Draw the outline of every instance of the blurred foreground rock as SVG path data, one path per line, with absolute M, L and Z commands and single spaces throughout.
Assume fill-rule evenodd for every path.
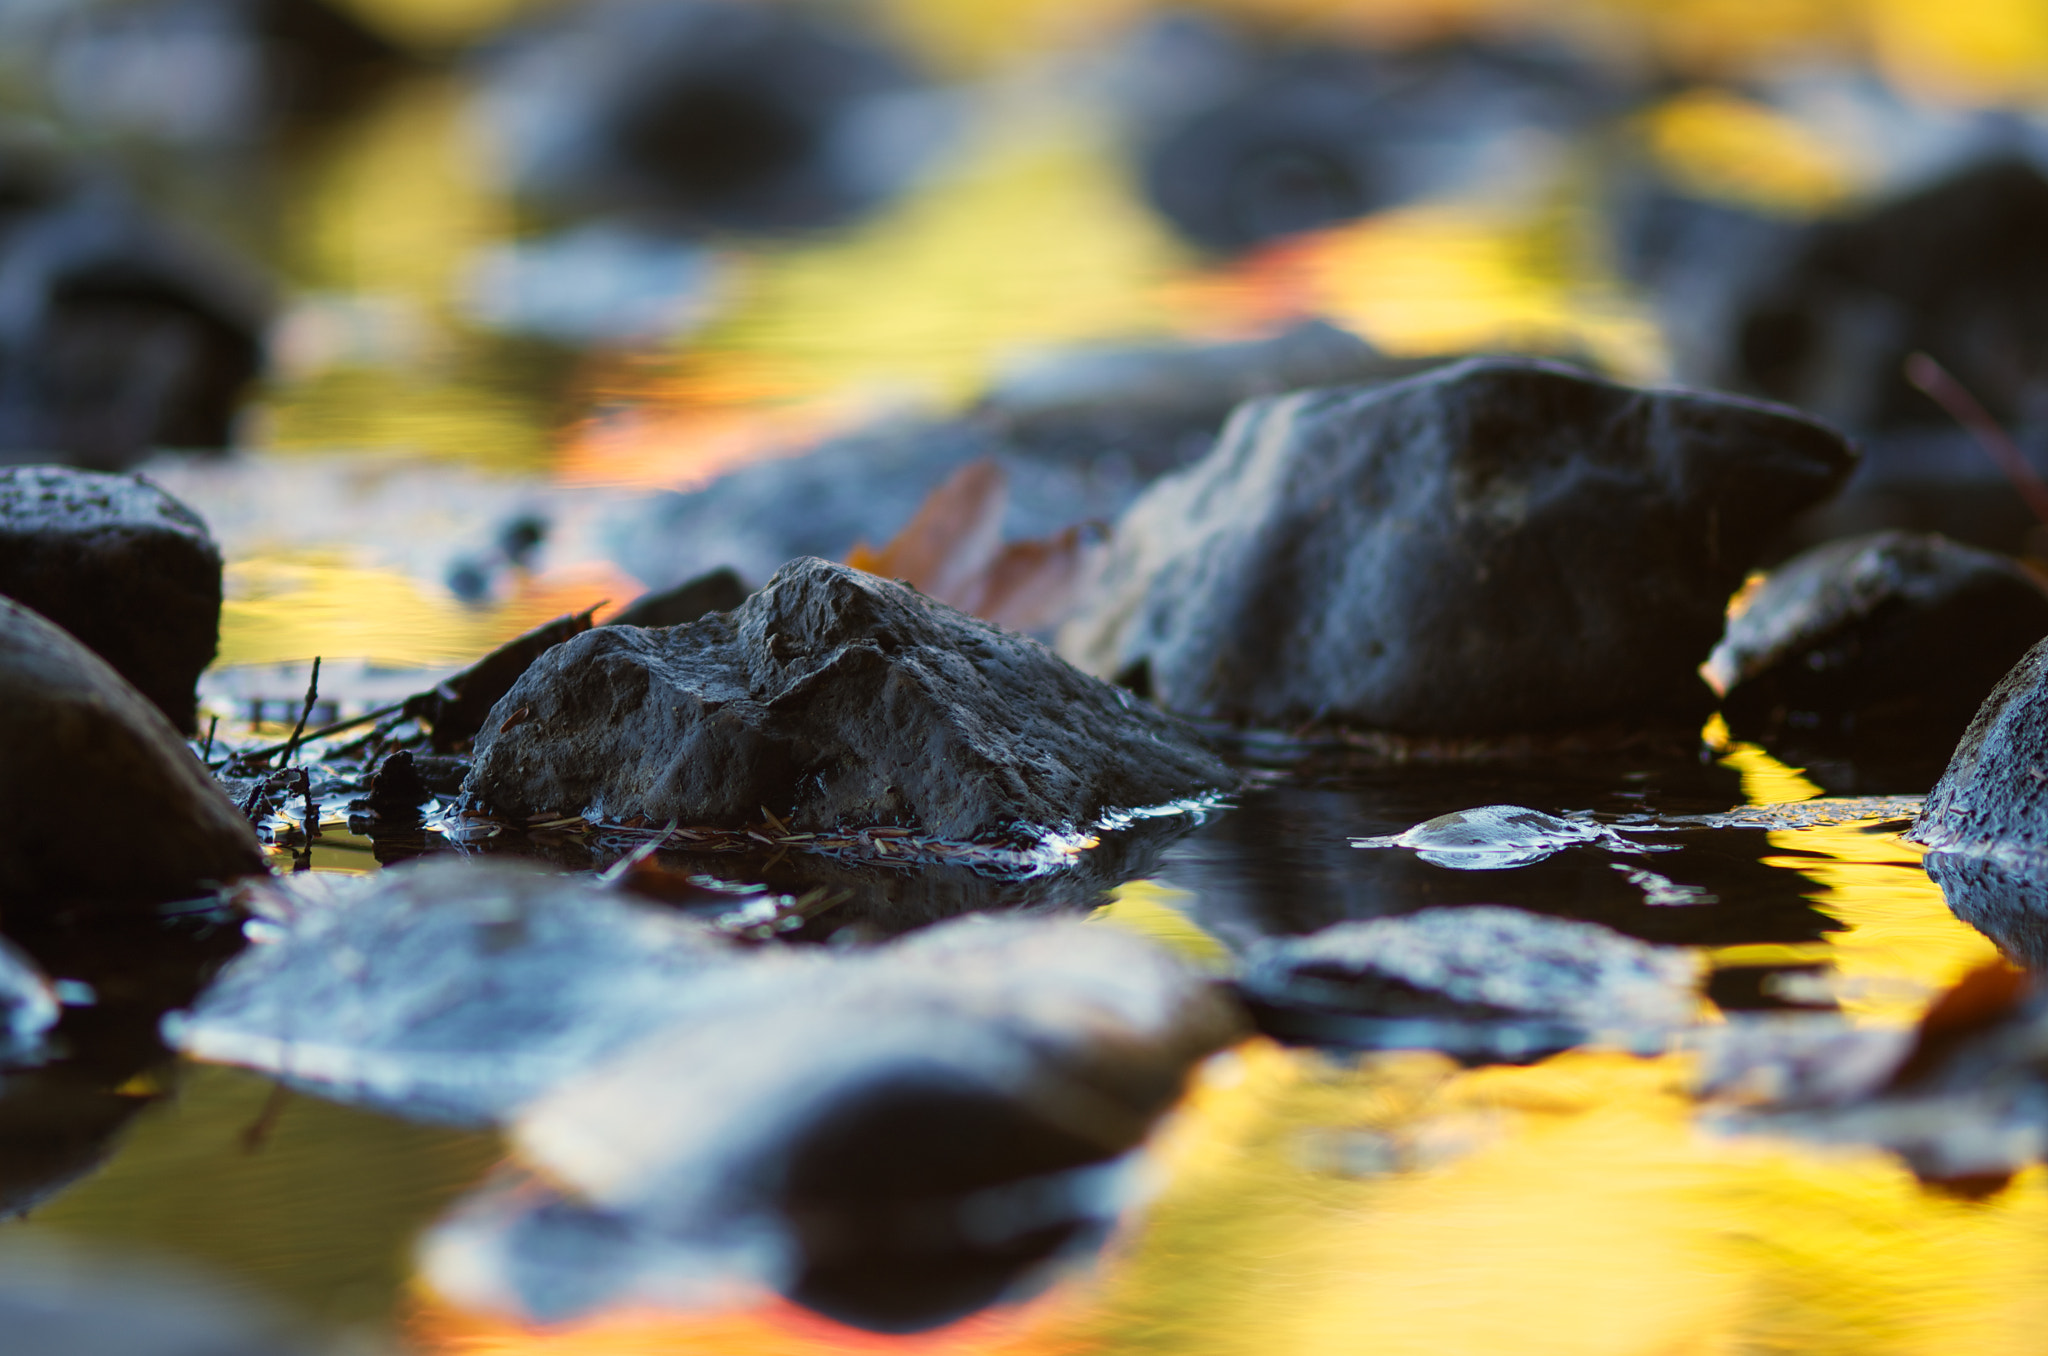
M 615 1303 L 714 1303 L 737 1283 L 767 1284 L 805 1306 L 861 1327 L 904 1331 L 943 1323 L 1017 1291 L 1054 1260 L 1097 1241 L 1127 1192 L 1116 1165 L 1177 1097 L 1193 1063 L 1238 1035 L 1240 1018 L 1223 993 L 1151 944 L 1112 928 L 1077 922 L 963 920 L 808 971 L 713 1020 L 676 1023 L 533 1107 L 513 1131 L 520 1154 L 558 1186 L 513 1181 L 479 1197 L 443 1224 L 427 1244 L 428 1277 L 459 1299 L 555 1320 Z
M 222 595 L 222 559 L 204 523 L 186 506 L 144 479 L 45 465 L 0 469 L 0 590 L 73 634 L 150 699 L 179 730 L 191 734 L 195 723 L 197 679 L 215 657 Z
M 45 1036 L 58 1020 L 59 1008 L 52 984 L 31 959 L 10 942 L 0 938 L 0 1066 L 35 1058 Z
M 544 654 L 491 710 L 464 791 L 471 803 L 519 824 L 554 811 L 589 819 L 742 828 L 773 815 L 800 832 L 896 824 L 947 840 L 1036 844 L 1049 835 L 1086 832 L 1117 812 L 1157 806 L 1235 785 L 1237 777 L 1175 720 L 1071 668 L 1039 644 L 936 604 L 900 584 L 814 559 L 792 562 L 739 608 L 670 630 L 600 627 Z
M 1851 468 L 1855 454 L 1837 434 L 1782 408 L 1687 393 L 1631 390 L 1546 361 L 1472 360 L 1383 387 L 1306 392 L 1245 405 L 1205 460 L 1151 488 L 1119 522 L 1104 583 L 1060 636 L 1060 651 L 1093 674 L 1118 677 L 1178 712 L 1272 729 L 1328 723 L 1417 736 L 1481 736 L 1595 728 L 1696 730 L 1714 701 L 1696 670 L 1722 631 L 1725 604 L 1763 543 L 1795 513 L 1825 495 Z
M 39 1238 L 33 1244 L 18 1236 L 0 1249 L 0 1332 L 10 1356 L 313 1356 L 324 1349 L 293 1332 L 279 1317 L 185 1269 L 96 1254 Z
M 2048 639 L 2036 645 L 1999 681 L 1972 719 L 1941 778 L 1907 836 L 1931 849 L 1993 857 L 2012 869 L 2048 875 L 2048 743 Z
M 211 885 L 264 870 L 253 830 L 160 712 L 97 656 L 50 622 L 11 600 L 0 598 L 0 798 L 0 895 L 8 911 L 54 901 L 142 905 L 197 895 Z
M 2048 588 L 2017 561 L 1928 534 L 1890 532 L 1828 543 L 1779 566 L 1748 599 L 1708 661 L 1709 678 L 1724 694 L 1722 709 L 1732 734 L 1777 748 L 1855 751 L 1892 763 L 1917 753 L 1931 781 L 1993 686 L 2033 645 L 2048 634 Z

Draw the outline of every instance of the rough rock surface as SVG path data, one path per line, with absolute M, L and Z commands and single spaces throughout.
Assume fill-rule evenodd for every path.
M 1722 709 L 1732 732 L 1740 738 L 1880 738 L 1951 750 L 1986 694 L 2031 646 L 2048 634 L 2048 589 L 2015 560 L 1926 534 L 1887 532 L 1817 546 L 1774 570 L 1734 619 L 1708 661 L 1709 679 L 1725 693 Z
M 527 1195 L 523 1208 L 456 1219 L 428 1248 L 428 1272 L 471 1302 L 560 1307 L 548 1317 L 659 1295 L 679 1277 L 702 1284 L 738 1273 L 843 1320 L 886 1330 L 931 1326 L 988 1303 L 1048 1260 L 1094 1238 L 1114 1208 L 1103 1167 L 1136 1146 L 1177 1096 L 1193 1063 L 1241 1034 L 1241 1018 L 1224 993 L 1157 946 L 1117 929 L 1070 920 L 975 920 L 945 923 L 889 946 L 838 958 L 711 1021 L 679 1022 L 533 1106 L 514 1129 L 516 1147 L 576 1199 Z M 603 1251 L 558 1245 L 579 1230 L 610 1240 Z
M 182 732 L 192 732 L 198 676 L 215 657 L 222 592 L 222 558 L 204 523 L 193 511 L 143 478 L 49 466 L 0 468 L 0 590 L 78 637 L 154 703 Z
M 1993 689 L 1969 724 L 1938 784 L 1928 798 L 1907 837 L 1930 848 L 1994 856 L 2035 871 L 2048 871 L 2048 771 L 2048 639 L 2035 645 Z
M 419 1118 L 469 1124 L 491 1124 L 658 1026 L 721 1007 L 718 995 L 742 967 L 734 943 L 676 913 L 640 904 L 595 885 L 506 864 L 446 860 L 409 864 L 366 879 L 282 923 L 257 924 L 254 945 L 233 960 L 193 1007 L 165 1023 L 173 1044 L 190 1057 L 250 1067 L 328 1097 Z
M 253 830 L 156 708 L 68 633 L 11 600 L 0 598 L 0 797 L 0 896 L 7 908 L 47 899 L 132 903 L 163 901 L 197 894 L 209 885 L 264 869 Z M 109 851 L 109 834 L 119 834 L 119 851 Z
M 1033 842 L 1049 831 L 1084 830 L 1111 812 L 1161 804 L 1235 784 L 1237 776 L 1171 718 L 1069 667 L 1043 646 L 925 599 L 905 586 L 818 559 L 793 561 L 741 607 L 677 629 L 597 628 L 543 655 L 490 713 L 464 790 L 471 802 L 517 821 L 554 809 L 597 819 L 734 827 L 761 823 L 765 809 L 803 833 L 851 825 L 898 824 L 954 840 Z
M 1840 436 L 1785 409 L 1698 394 L 1628 389 L 1551 362 L 1475 359 L 1383 387 L 1304 392 L 1241 406 L 1214 451 L 1200 463 L 1155 485 L 1118 524 L 1109 569 L 1089 608 L 1062 630 L 1059 650 L 1091 673 L 1124 676 L 1173 711 L 1281 729 L 1322 721 L 1417 735 L 1487 735 L 1619 725 L 1696 727 L 1713 702 L 1696 669 L 1721 632 L 1725 603 L 1768 535 L 1839 482 L 1855 456 Z

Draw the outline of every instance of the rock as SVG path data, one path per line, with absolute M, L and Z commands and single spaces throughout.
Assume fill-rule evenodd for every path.
M 1690 952 L 1638 942 L 1596 924 L 1549 917 L 1506 907 L 1431 908 L 1412 915 L 1339 924 L 1306 937 L 1262 942 L 1247 955 L 1239 983 L 1263 1029 L 1284 1036 L 1353 1045 L 1439 1048 L 1468 1057 L 1525 1058 L 1597 1039 L 1655 1046 L 1694 1019 L 1698 965 Z
M 639 904 L 593 884 L 505 864 L 442 859 L 393 867 L 280 922 L 253 925 L 254 945 L 235 958 L 189 1010 L 165 1020 L 166 1039 L 189 1057 L 252 1068 L 325 1097 L 417 1118 L 464 1124 L 502 1123 L 523 1105 L 670 1021 L 723 1010 L 734 983 L 752 984 L 789 967 L 741 963 L 735 944 L 677 913 Z
M 818 559 L 794 561 L 737 609 L 669 630 L 600 627 L 543 655 L 490 713 L 464 789 L 469 802 L 518 822 L 558 809 L 596 821 L 647 820 L 718 828 L 759 824 L 766 810 L 802 833 L 848 826 L 903 825 L 948 840 L 1035 843 L 1049 834 L 1084 832 L 1119 811 L 1161 805 L 1236 784 L 1237 777 L 1172 719 L 1070 668 L 1041 645 L 924 599 L 905 586 Z
M 11 943 L 0 938 L 0 1065 L 34 1060 L 40 1053 L 45 1035 L 56 1025 L 60 1012 L 54 988 L 30 958 Z
M 531 1108 L 513 1131 L 519 1153 L 575 1198 L 530 1198 L 516 1217 L 547 1210 L 554 1227 L 529 1231 L 526 1244 L 572 1232 L 609 1239 L 608 1248 L 506 1249 L 503 1230 L 448 1229 L 427 1244 L 427 1272 L 439 1284 L 467 1282 L 457 1294 L 529 1308 L 532 1295 L 583 1311 L 684 1285 L 750 1278 L 841 1321 L 888 1331 L 934 1326 L 992 1302 L 1101 1232 L 1119 1157 L 1134 1148 L 1177 1097 L 1194 1062 L 1238 1036 L 1241 1020 L 1223 992 L 1147 942 L 1111 928 L 1077 922 L 960 920 L 867 953 L 843 956 L 716 1022 L 679 1022 Z
M 196 895 L 213 884 L 264 870 L 252 829 L 159 711 L 101 660 L 63 630 L 13 601 L 0 598 L 0 762 L 8 771 L 0 781 L 0 896 L 9 908 L 55 900 L 148 904 Z M 109 819 L 119 826 L 120 851 L 108 851 Z
M 17 1235 L 0 1250 L 0 1331 L 6 1331 L 8 1350 L 18 1356 L 310 1356 L 323 1348 L 306 1340 L 277 1315 L 251 1302 L 246 1293 L 224 1287 L 181 1266 L 88 1252 L 74 1245 Z
M 941 111 L 905 58 L 873 36 L 802 11 L 717 0 L 609 0 L 578 9 L 500 52 L 486 95 L 492 122 L 502 130 L 516 188 L 558 206 L 618 213 L 644 220 L 723 230 L 786 231 L 836 225 L 885 201 L 905 184 L 933 147 Z
M 1547 361 L 1474 359 L 1379 388 L 1320 390 L 1245 404 L 1205 460 L 1153 486 L 1122 518 L 1096 600 L 1060 632 L 1060 652 L 1098 676 L 1121 675 L 1178 713 L 1284 730 L 1320 722 L 1420 736 L 1502 735 L 1615 726 L 1695 731 L 1713 702 L 1696 669 L 1721 632 L 1725 603 L 1765 540 L 1794 513 L 1824 495 L 1854 463 L 1841 437 L 1784 409 L 1685 392 L 1631 390 Z
M 1953 914 L 1991 939 L 2014 964 L 2033 969 L 2048 969 L 2048 876 L 2024 863 L 2008 864 L 1994 856 L 1969 852 L 1931 851 L 1922 859 L 1926 872 L 1939 885 Z
M 976 458 L 993 457 L 1004 471 L 1010 493 L 1001 533 L 1008 540 L 1046 537 L 1082 520 L 1114 518 L 1154 477 L 1205 455 L 1232 408 L 1243 399 L 1306 387 L 1386 378 L 1408 372 L 1415 360 L 1389 360 L 1352 335 L 1323 321 L 1308 321 L 1265 339 L 1225 344 L 1148 344 L 1073 348 L 1019 360 L 997 378 L 978 405 L 959 419 L 895 418 L 830 440 L 806 455 L 762 461 L 728 474 L 701 490 L 651 496 L 612 519 L 607 531 L 611 555 L 637 579 L 682 582 L 725 565 L 746 578 L 764 578 L 798 555 L 843 560 L 858 542 L 887 542 L 910 520 L 932 489 Z
M 1931 751 L 1930 781 L 1986 695 L 2031 646 L 2048 634 L 2048 589 L 2017 561 L 1928 534 L 1885 532 L 1819 546 L 1776 568 L 1732 620 L 1707 664 L 1708 680 L 1724 693 L 1722 711 L 1734 736 L 1771 744 L 1863 746 L 1897 759 L 1902 744 Z
M 0 590 L 73 634 L 150 699 L 181 732 L 194 731 L 197 677 L 215 658 L 222 593 L 222 556 L 198 515 L 142 477 L 105 474 L 52 466 L 0 468 Z
M 1906 837 L 1931 849 L 1994 857 L 2017 869 L 2048 873 L 2048 739 L 2048 639 L 2031 648 L 1989 694 L 1967 727 L 1948 765 Z
M 710 613 L 730 611 L 743 603 L 750 592 L 738 575 L 728 568 L 720 568 L 670 589 L 643 595 L 607 621 L 607 625 L 650 627 L 663 627 L 689 624 Z

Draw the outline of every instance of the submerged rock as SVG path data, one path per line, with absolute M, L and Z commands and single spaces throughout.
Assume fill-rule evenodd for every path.
M 1984 700 L 1959 742 L 1945 771 L 1906 837 L 1933 849 L 1998 857 L 2014 868 L 2048 873 L 2048 751 L 2048 639 L 2030 649 Z
M 809 972 L 714 1021 L 679 1022 L 531 1108 L 514 1130 L 518 1150 L 567 1194 L 541 1193 L 507 1211 L 503 1198 L 451 1223 L 428 1245 L 428 1274 L 460 1296 L 556 1317 L 750 1279 L 845 1322 L 893 1331 L 933 1326 L 992 1302 L 1098 1234 L 1112 1208 L 1114 1161 L 1137 1145 L 1177 1096 L 1193 1063 L 1239 1034 L 1239 1016 L 1221 991 L 1148 942 L 1110 928 L 1077 922 L 961 920 Z
M 1468 1057 L 1525 1058 L 1597 1039 L 1657 1045 L 1694 1018 L 1698 964 L 1687 951 L 1639 942 L 1602 926 L 1494 906 L 1431 909 L 1405 916 L 1339 924 L 1306 937 L 1262 942 L 1248 954 L 1239 984 L 1264 1029 L 1289 1037 L 1356 1045 L 1437 1048 Z
M 2021 863 L 2009 864 L 1985 853 L 1938 851 L 1926 853 L 1922 866 L 1940 887 L 1953 914 L 1990 938 L 2015 965 L 2048 971 L 2048 874 Z
M 1932 751 L 1937 762 L 1951 750 L 1985 696 L 2032 645 L 2048 634 L 2048 588 L 2016 561 L 1926 534 L 1887 532 L 1818 546 L 1777 568 L 1748 599 L 1708 661 L 1708 677 L 1724 694 L 1722 711 L 1736 737 L 1823 745 L 1867 743 L 1872 750 L 1896 758 L 1901 743 Z
M 737 609 L 669 630 L 599 627 L 543 655 L 491 712 L 464 790 L 472 803 L 518 822 L 556 810 L 590 819 L 742 828 L 772 814 L 801 833 L 861 825 L 904 825 L 951 840 L 1036 842 L 1050 834 L 1086 831 L 1116 812 L 1155 806 L 1235 785 L 1236 775 L 1171 718 L 1071 668 L 1043 646 L 929 601 L 903 585 L 814 559 L 794 561 Z
M 676 913 L 637 904 L 596 885 L 508 865 L 444 859 L 393 868 L 302 910 L 292 920 L 254 924 L 251 947 L 235 958 L 189 1010 L 166 1021 L 166 1038 L 189 1057 L 250 1067 L 323 1096 L 412 1117 L 466 1124 L 492 1124 L 656 1028 L 693 1014 L 706 1018 L 730 1002 L 730 985 L 743 968 L 749 984 L 783 969 L 758 960 L 743 967 L 734 943 Z
M 215 657 L 222 595 L 222 558 L 204 523 L 192 510 L 145 479 L 51 466 L 0 468 L 0 594 L 10 596 L 76 636 L 151 700 L 178 729 L 190 734 L 195 724 L 197 679 Z
M 1417 736 L 1499 735 L 1605 727 L 1696 729 L 1714 701 L 1696 670 L 1722 629 L 1724 606 L 1766 538 L 1841 480 L 1855 456 L 1840 436 L 1785 409 L 1703 395 L 1623 388 L 1553 362 L 1475 359 L 1383 387 L 1305 392 L 1244 405 L 1206 459 L 1151 488 L 1119 522 L 1103 586 L 1061 634 L 1059 650 L 1088 671 L 1129 681 L 1175 712 L 1276 729 L 1326 722 Z
M 196 895 L 216 883 L 264 870 L 254 832 L 161 713 L 102 660 L 54 624 L 9 599 L 0 598 L 0 795 L 0 897 L 9 908 L 55 900 L 115 903 L 151 903 Z M 109 851 L 110 835 L 119 835 L 119 851 Z

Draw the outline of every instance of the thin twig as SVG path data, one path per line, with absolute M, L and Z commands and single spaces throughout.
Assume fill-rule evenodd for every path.
M 2048 525 L 2048 487 L 2003 427 L 1952 374 L 1925 352 L 1915 352 L 1906 359 L 1905 372 L 1908 381 L 1935 400 L 1957 423 L 1970 433 L 2012 483 L 2033 515 Z
M 354 717 L 332 723 L 305 734 L 301 742 L 309 743 L 398 714 L 402 711 L 405 703 L 401 702 L 366 712 Z M 268 746 L 245 750 L 230 756 L 230 760 L 267 760 L 290 745 L 288 741 Z
M 292 1096 L 292 1090 L 282 1082 L 274 1082 L 256 1116 L 240 1133 L 238 1137 L 242 1153 L 252 1155 L 258 1153 L 267 1144 Z
M 309 684 L 301 714 L 290 737 L 286 742 L 280 766 L 289 766 L 300 741 L 308 719 L 317 699 L 318 682 L 321 660 L 317 655 L 313 661 Z
M 210 755 L 218 725 L 219 717 L 217 713 L 211 717 L 201 754 L 201 761 L 206 762 L 210 759 Z

